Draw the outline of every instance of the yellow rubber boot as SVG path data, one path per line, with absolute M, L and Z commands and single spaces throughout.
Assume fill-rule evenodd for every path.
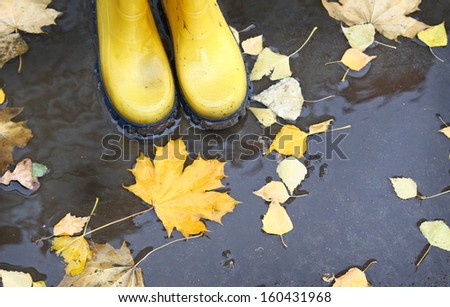
M 179 84 L 186 102 L 191 112 L 200 117 L 200 124 L 210 121 L 210 124 L 205 124 L 206 128 L 219 129 L 230 126 L 238 121 L 239 117 L 233 118 L 239 112 L 241 117 L 245 112 L 243 105 L 246 101 L 248 88 L 246 70 L 239 47 L 234 38 L 224 18 L 216 0 L 163 0 L 163 5 L 170 27 L 175 55 L 176 69 Z M 228 120 L 232 122 L 224 125 L 219 122 Z
M 174 109 L 175 91 L 174 81 L 170 65 L 157 29 L 147 0 L 96 0 L 97 18 L 99 45 L 100 67 L 103 84 L 106 90 L 109 100 L 119 115 L 132 124 L 143 125 L 151 125 L 158 124 L 164 126 L 164 122 L 170 117 Z

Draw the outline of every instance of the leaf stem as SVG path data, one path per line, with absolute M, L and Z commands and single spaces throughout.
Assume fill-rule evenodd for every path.
M 419 196 L 417 197 L 421 200 L 426 200 L 434 198 L 450 193 L 450 190 L 448 190 L 443 192 L 442 192 L 435 195 L 429 196 Z
M 341 78 L 341 82 L 344 82 L 345 81 L 350 70 L 350 68 L 348 68 L 345 73 L 342 79 Z
M 432 246 L 430 245 L 432 244 L 428 244 L 428 248 L 426 250 L 423 254 L 422 256 L 416 264 L 416 271 L 419 268 L 420 264 L 424 261 L 425 257 L 429 254 L 430 251 Z
M 366 267 L 363 271 L 364 272 L 365 272 L 373 265 L 379 263 L 375 260 L 371 261 L 370 263 L 368 263 Z
M 293 56 L 302 50 L 306 44 L 307 44 L 314 34 L 318 29 L 318 27 L 314 27 L 307 39 L 299 49 L 298 49 L 294 52 L 287 57 L 289 58 Z
M 236 31 L 239 33 L 240 33 L 252 30 L 253 29 L 257 27 L 253 24 L 252 24 L 247 27 L 241 30 Z
M 281 240 L 281 242 L 284 248 L 287 249 L 288 247 L 284 240 L 283 235 L 279 235 Z
M 443 119 L 440 114 L 436 114 L 436 116 L 446 127 L 450 127 L 449 126 Z
M 336 97 L 335 95 L 332 95 L 328 96 L 324 98 L 318 99 L 320 100 L 304 100 L 304 102 L 311 103 L 316 103 L 320 102 Z
M 347 125 L 347 126 L 340 127 L 335 129 L 331 129 L 323 132 L 324 133 L 331 132 L 335 132 L 348 129 L 352 128 L 352 126 L 351 125 Z M 308 136 L 316 134 L 319 134 L 317 133 L 308 133 Z
M 97 197 L 94 205 L 89 216 L 89 218 L 85 225 L 83 233 L 84 236 L 86 234 L 89 223 L 96 209 L 99 202 L 99 198 Z
M 22 69 L 23 64 L 22 55 L 19 55 L 19 61 L 18 74 L 20 74 Z
M 395 46 L 390 45 L 386 44 L 383 43 L 375 40 L 374 42 L 385 47 L 387 47 L 393 49 L 397 49 L 397 47 Z
M 444 63 L 445 63 L 445 61 L 437 56 L 434 52 L 430 46 L 429 49 L 433 56 L 440 61 Z
M 337 64 L 343 62 L 339 60 L 340 61 L 333 61 L 325 63 L 325 65 Z

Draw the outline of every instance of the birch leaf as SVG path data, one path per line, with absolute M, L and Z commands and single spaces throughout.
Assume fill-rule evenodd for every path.
M 0 275 L 4 287 L 31 287 L 33 284 L 32 278 L 30 274 L 22 272 L 12 271 L 0 270 Z
M 249 38 L 242 42 L 242 46 L 244 53 L 256 56 L 260 54 L 263 49 L 263 35 L 259 35 L 259 36 Z
M 405 200 L 410 199 L 417 197 L 418 193 L 417 188 L 417 184 L 410 178 L 389 178 L 396 193 L 398 197 Z
M 335 120 L 331 119 L 329 120 L 309 126 L 309 135 L 323 133 L 328 131 L 329 127 L 332 123 Z
M 442 22 L 441 24 L 434 26 L 431 27 L 418 33 L 417 37 L 427 45 L 427 46 L 432 47 L 443 47 L 447 46 L 448 42 L 447 33 L 445 27 L 445 22 Z
M 256 118 L 263 126 L 268 127 L 269 127 L 277 122 L 276 116 L 274 112 L 270 109 L 260 108 L 256 108 L 250 107 L 249 110 L 253 113 Z
M 426 221 L 422 223 L 419 227 L 422 233 L 431 245 L 442 249 L 450 252 L 450 229 L 444 221 L 437 220 L 439 221 Z
M 352 70 L 357 71 L 361 70 L 363 68 L 370 62 L 377 57 L 375 56 L 369 56 L 365 54 L 359 50 L 355 48 L 349 48 L 344 54 L 341 60 L 342 63 Z
M 266 47 L 261 51 L 255 64 L 251 72 L 250 76 L 250 80 L 253 81 L 261 80 L 265 76 L 270 76 L 270 80 L 279 80 L 291 76 L 292 72 L 290 68 L 289 58 L 288 56 L 273 52 L 271 49 Z
M 368 23 L 369 24 L 357 25 L 347 28 L 343 26 L 341 27 L 351 47 L 359 50 L 363 52 L 370 46 L 374 43 L 375 37 L 375 29 L 372 24 Z
M 6 96 L 3 90 L 3 89 L 0 88 L 0 105 L 2 105 L 6 100 Z
M 293 225 L 291 220 L 285 209 L 278 202 L 274 201 L 270 203 L 267 213 L 264 216 L 262 221 L 263 225 L 262 230 L 269 234 L 278 235 L 282 236 L 287 233 L 293 229 Z
M 367 280 L 365 273 L 359 269 L 355 267 L 350 269 L 345 273 L 345 274 L 335 279 L 335 284 L 334 282 L 333 287 L 370 287 L 370 285 L 368 281 Z
M 0 69 L 10 60 L 19 56 L 26 53 L 30 49 L 26 43 L 19 34 L 13 33 L 2 37 L 0 37 Z
M 259 190 L 252 193 L 262 198 L 267 201 L 272 201 L 280 203 L 285 203 L 290 197 L 288 192 L 285 186 L 282 182 L 278 181 L 271 181 L 262 188 Z
M 444 134 L 447 138 L 450 138 L 450 126 L 445 128 L 444 128 L 438 131 Z
M 308 172 L 306 167 L 298 160 L 294 157 L 288 157 L 279 164 L 277 168 L 277 172 L 282 180 L 286 185 L 291 193 L 292 194 L 297 186 L 304 180 Z
M 71 236 L 82 231 L 84 227 L 89 220 L 89 217 L 78 217 L 74 216 L 69 213 L 55 225 L 53 230 L 54 236 Z
M 267 155 L 274 150 L 284 155 L 289 156 L 294 156 L 299 159 L 302 158 L 304 154 L 307 150 L 307 140 L 308 134 L 293 125 L 284 125 L 276 136 L 268 150 Z

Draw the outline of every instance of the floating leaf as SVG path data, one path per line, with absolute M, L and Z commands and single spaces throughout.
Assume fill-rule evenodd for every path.
M 268 234 L 279 235 L 281 236 L 286 233 L 293 229 L 293 225 L 291 220 L 285 209 L 278 202 L 274 201 L 269 205 L 268 211 L 264 216 L 262 221 L 263 225 L 262 229 Z
M 33 284 L 32 278 L 30 274 L 22 272 L 12 271 L 0 270 L 0 275 L 4 287 L 31 287 Z
M 450 126 L 445 128 L 444 128 L 438 131 L 444 134 L 446 136 L 448 137 L 446 138 L 450 138 Z
M 438 221 L 426 221 L 422 223 L 419 227 L 422 233 L 431 245 L 442 249 L 450 252 L 450 229 L 444 221 Z
M 286 78 L 273 85 L 259 94 L 252 97 L 253 100 L 260 102 L 272 110 L 277 115 L 286 120 L 295 121 L 300 115 L 304 100 L 299 82 L 293 78 Z
M 240 43 L 240 35 L 238 31 L 233 27 L 230 26 L 230 28 L 229 26 L 230 30 L 232 33 L 235 39 L 238 44 Z
M 0 110 L 0 174 L 6 171 L 7 167 L 13 162 L 12 151 L 17 147 L 22 148 L 26 146 L 28 142 L 33 136 L 31 130 L 25 127 L 25 122 L 11 122 L 10 120 L 20 114 L 23 110 L 23 108 L 17 108 L 7 107 Z
M 308 134 L 302 131 L 294 125 L 284 125 L 276 136 L 269 149 L 266 154 L 268 154 L 274 150 L 275 150 L 281 154 L 288 156 L 294 156 L 300 159 L 307 150 L 307 140 Z
M 309 126 L 309 135 L 323 133 L 328 131 L 330 125 L 332 124 L 333 120 L 334 119 L 331 119 L 320 123 L 314 124 Z
M 52 245 L 51 249 L 55 251 L 58 256 L 61 255 L 63 256 L 65 262 L 68 264 L 65 270 L 67 274 L 74 276 L 80 274 L 85 269 L 86 263 L 88 260 L 92 259 L 93 254 L 88 243 L 84 237 L 74 237 L 64 236 L 62 237 L 58 237 L 53 239 Z
M 0 88 L 0 105 L 2 105 L 6 100 L 6 96 L 3 90 L 3 89 Z
M 94 258 L 87 262 L 85 269 L 81 274 L 75 276 L 65 275 L 63 279 L 58 286 L 63 287 L 143 287 L 144 285 L 141 268 L 134 268 L 134 260 L 127 246 L 124 242 L 120 249 L 116 250 L 109 243 L 104 244 L 93 244 L 96 251 Z
M 15 168 L 13 172 L 7 171 L 0 179 L 0 184 L 9 185 L 11 181 L 18 181 L 21 185 L 30 190 L 35 191 L 39 190 L 40 184 L 37 178 L 33 176 L 32 171 L 32 161 L 29 159 L 25 159 L 18 163 Z
M 46 287 L 46 285 L 44 281 L 36 281 L 38 282 L 33 282 L 33 287 Z
M 418 194 L 417 189 L 417 184 L 410 178 L 389 178 L 396 193 L 398 197 L 405 200 L 417 197 Z
M 272 110 L 263 108 L 256 108 L 250 107 L 249 109 L 255 116 L 260 123 L 266 127 L 269 127 L 277 122 L 276 116 L 274 112 Z
M 365 54 L 359 50 L 355 48 L 349 48 L 344 54 L 341 60 L 342 63 L 352 70 L 357 71 L 361 70 L 363 68 L 371 61 L 377 57 L 375 56 L 369 56 Z
M 53 230 L 54 236 L 71 236 L 82 231 L 84 227 L 89 220 L 89 217 L 78 217 L 74 216 L 69 213 L 55 225 Z
M 33 162 L 35 163 L 32 164 L 32 176 L 38 178 L 40 178 L 46 175 L 48 171 L 48 167 L 42 164 Z
M 441 24 L 434 26 L 431 27 L 418 33 L 417 35 L 420 40 L 424 42 L 427 46 L 432 47 L 443 47 L 447 46 L 448 42 L 447 33 L 445 27 L 445 22 L 442 22 Z
M 355 48 L 363 52 L 371 45 L 374 43 L 375 37 L 375 29 L 373 25 L 369 23 L 368 24 L 358 25 L 353 26 L 347 28 L 342 26 L 343 32 L 352 48 Z
M 146 202 L 154 206 L 156 213 L 170 236 L 174 227 L 186 237 L 208 231 L 202 219 L 210 220 L 219 223 L 225 214 L 233 211 L 238 202 L 226 193 L 218 192 L 213 190 L 223 187 L 221 180 L 225 177 L 224 170 L 224 163 L 217 160 L 205 160 L 199 157 L 190 165 L 184 168 L 185 162 L 188 156 L 185 145 L 182 140 L 171 141 L 164 147 L 157 147 L 155 158 L 152 162 L 149 158 L 142 155 L 137 160 L 136 166 L 131 171 L 136 180 L 136 184 L 126 188 Z
M 290 197 L 290 196 L 285 186 L 282 182 L 278 181 L 271 181 L 262 188 L 259 190 L 252 193 L 262 198 L 267 201 L 274 201 L 280 203 L 285 203 Z
M 251 55 L 259 55 L 263 49 L 263 35 L 259 35 L 259 36 L 249 38 L 242 42 L 242 46 L 244 53 Z
M 0 69 L 9 61 L 14 58 L 26 53 L 30 49 L 26 43 L 19 34 L 13 33 L 0 38 Z
M 387 38 L 396 40 L 399 35 L 411 38 L 415 37 L 418 32 L 427 28 L 427 25 L 412 18 L 406 16 L 418 10 L 421 0 L 410 0 L 406 1 L 388 0 L 340 0 L 336 2 L 328 0 L 322 0 L 322 3 L 331 17 L 337 20 L 345 22 L 348 26 L 361 25 L 369 23 L 373 25 L 375 29 Z
M 297 186 L 304 180 L 308 172 L 306 167 L 298 160 L 294 157 L 288 157 L 279 164 L 277 168 L 277 172 L 282 180 L 286 185 L 291 193 L 292 194 Z
M 370 285 L 368 281 L 367 280 L 365 273 L 359 269 L 355 267 L 350 269 L 345 273 L 345 274 L 335 279 L 335 284 L 334 282 L 333 287 L 370 287 Z
M 262 51 L 259 55 L 258 58 L 250 75 L 250 80 L 253 81 L 261 80 L 265 76 L 270 76 L 270 80 L 279 80 L 291 76 L 292 72 L 290 68 L 289 58 L 288 56 L 273 52 L 271 49 L 266 47 Z

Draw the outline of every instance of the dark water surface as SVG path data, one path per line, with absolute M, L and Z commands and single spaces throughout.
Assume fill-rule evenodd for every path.
M 278 237 L 261 232 L 261 218 L 268 206 L 251 192 L 265 185 L 267 176 L 277 180 L 275 156 L 264 157 L 259 154 L 239 158 L 246 148 L 221 144 L 222 139 L 234 135 L 267 134 L 249 114 L 238 126 L 209 138 L 219 141 L 218 148 L 227 147 L 235 154 L 225 170 L 229 176 L 225 181 L 233 197 L 242 202 L 233 213 L 224 216 L 223 225 L 207 222 L 210 232 L 207 237 L 173 245 L 154 254 L 142 264 L 146 286 L 322 286 L 321 274 L 329 272 L 340 273 L 350 266 L 361 265 L 373 258 L 379 263 L 366 272 L 369 280 L 374 286 L 450 286 L 450 253 L 434 247 L 417 272 L 414 263 L 427 242 L 418 229 L 418 221 L 444 219 L 450 224 L 450 195 L 422 202 L 417 200 L 403 201 L 396 197 L 387 178 L 391 176 L 413 177 L 424 195 L 436 194 L 449 185 L 449 140 L 436 131 L 443 127 L 434 114 L 439 113 L 450 122 L 450 48 L 436 48 L 435 52 L 447 62 L 436 61 L 427 48 L 402 37 L 395 50 L 379 46 L 366 52 L 377 57 L 365 78 L 350 78 L 347 89 L 341 89 L 338 83 L 344 72 L 339 66 L 322 64 L 339 59 L 348 46 L 337 22 L 329 17 L 318 0 L 293 1 L 228 0 L 221 3 L 230 23 L 239 30 L 255 23 L 255 30 L 241 34 L 243 38 L 264 33 L 266 46 L 276 47 L 282 54 L 288 54 L 301 45 L 314 26 L 320 27 L 313 39 L 299 56 L 291 60 L 294 76 L 300 79 L 306 100 L 313 100 L 334 94 L 337 98 L 317 103 L 306 103 L 297 123 L 301 128 L 322 119 L 335 118 L 335 127 L 353 125 L 340 147 L 349 159 L 332 158 L 309 162 L 309 176 L 300 189 L 308 192 L 310 196 L 293 200 L 286 208 L 296 228 L 284 236 L 289 249 L 283 248 Z M 48 244 L 34 245 L 32 238 L 49 235 L 52 226 L 69 212 L 79 216 L 87 216 L 96 197 L 100 197 L 100 204 L 90 227 L 95 227 L 145 209 L 145 204 L 121 187 L 134 183 L 128 170 L 141 149 L 150 149 L 141 142 L 124 140 L 125 160 L 101 161 L 103 136 L 113 133 L 120 135 L 98 99 L 95 73 L 96 56 L 93 41 L 91 2 L 79 1 L 54 1 L 53 7 L 64 12 L 57 25 L 48 28 L 48 35 L 25 35 L 31 49 L 24 57 L 23 73 L 17 74 L 17 61 L 6 65 L 0 72 L 0 85 L 5 85 L 11 106 L 26 108 L 18 119 L 26 119 L 35 136 L 27 147 L 14 152 L 15 161 L 28 157 L 47 165 L 52 170 L 42 181 L 41 190 L 28 197 L 16 192 L 0 191 L 0 267 L 29 271 L 37 279 L 44 279 L 50 287 L 57 285 L 64 274 L 64 261 L 50 252 Z M 97 243 L 109 242 L 117 248 L 126 240 L 136 257 L 142 252 L 169 242 L 161 224 L 153 212 L 94 234 L 91 238 Z M 414 15 L 430 25 L 446 20 L 450 23 L 450 2 L 442 1 L 424 1 L 421 12 Z M 254 91 L 259 92 L 271 83 L 267 80 L 254 83 Z M 311 142 L 311 152 L 325 150 L 324 143 Z M 185 134 L 190 123 L 183 118 L 180 132 Z M 204 143 L 190 148 L 198 153 L 206 147 Z M 250 66 L 255 59 L 247 57 Z M 382 36 L 378 40 L 388 43 Z

